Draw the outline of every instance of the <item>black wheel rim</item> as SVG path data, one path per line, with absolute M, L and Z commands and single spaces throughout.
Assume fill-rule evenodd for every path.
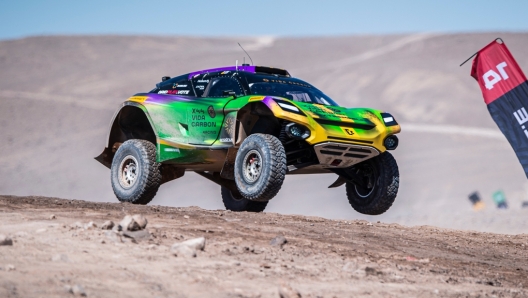
M 376 187 L 378 178 L 379 178 L 379 173 L 376 167 L 370 163 L 366 163 L 357 167 L 357 171 L 356 173 L 360 179 L 362 183 L 354 185 L 357 195 L 361 198 L 368 198 L 374 191 Z

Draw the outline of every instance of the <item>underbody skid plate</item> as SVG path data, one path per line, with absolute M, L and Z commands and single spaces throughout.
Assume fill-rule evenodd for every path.
M 325 142 L 314 146 L 314 149 L 318 158 L 320 165 L 327 168 L 347 168 L 353 165 L 379 155 L 379 151 L 374 148 L 365 146 L 331 142 Z

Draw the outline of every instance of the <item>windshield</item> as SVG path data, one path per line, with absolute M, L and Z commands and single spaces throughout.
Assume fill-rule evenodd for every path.
M 294 101 L 317 104 L 335 106 L 339 106 L 333 100 L 317 89 L 308 85 L 302 84 L 297 84 L 293 82 L 289 84 L 267 82 L 249 83 L 251 95 L 263 95 L 283 97 Z

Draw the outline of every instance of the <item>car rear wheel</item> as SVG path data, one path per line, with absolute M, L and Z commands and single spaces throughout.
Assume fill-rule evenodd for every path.
M 274 136 L 266 134 L 253 134 L 246 138 L 242 143 L 237 153 L 235 164 L 235 181 L 240 194 L 245 198 L 252 201 L 259 201 L 263 202 L 268 201 L 276 195 L 282 186 L 286 173 L 286 156 L 284 148 L 281 142 Z
M 253 212 L 262 212 L 266 207 L 268 203 L 267 201 L 261 202 L 255 201 L 251 201 L 243 197 L 238 191 L 234 192 L 223 186 L 221 188 L 221 193 L 224 205 L 227 210 L 238 212 L 242 211 Z
M 156 146 L 149 141 L 136 139 L 132 139 L 125 142 L 119 147 L 114 156 L 111 168 L 111 181 L 113 190 L 119 201 L 137 204 L 146 205 L 154 198 L 161 183 L 161 179 L 160 164 L 156 162 Z
M 346 192 L 349 202 L 354 209 L 362 214 L 373 215 L 378 215 L 387 211 L 392 205 L 396 198 L 399 186 L 399 173 L 396 161 L 392 155 L 388 151 L 354 166 L 353 171 L 355 175 L 362 183 L 356 183 L 346 182 Z

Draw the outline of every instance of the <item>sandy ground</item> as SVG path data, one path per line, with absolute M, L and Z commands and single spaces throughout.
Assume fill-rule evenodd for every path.
M 139 206 L 117 203 L 101 203 L 40 197 L 0 196 L 0 233 L 13 238 L 13 246 L 0 246 L 0 297 L 63 297 L 74 296 L 67 290 L 80 284 L 88 297 L 279 297 L 279 289 L 289 286 L 305 297 L 527 297 L 528 234 L 507 235 L 443 229 L 429 226 L 407 227 L 391 223 L 333 220 L 315 217 L 269 213 L 236 213 L 223 210 L 206 210 L 196 207 L 177 208 L 160 206 Z M 107 236 L 100 228 L 87 229 L 75 226 L 77 222 L 85 224 L 92 220 L 99 226 L 106 220 L 118 222 L 127 214 L 143 214 L 148 220 L 150 239 L 134 241 Z M 170 245 L 197 237 L 206 237 L 206 247 L 194 258 L 177 257 L 171 254 Z M 277 236 L 284 236 L 288 242 L 282 247 L 270 245 L 270 240 Z

